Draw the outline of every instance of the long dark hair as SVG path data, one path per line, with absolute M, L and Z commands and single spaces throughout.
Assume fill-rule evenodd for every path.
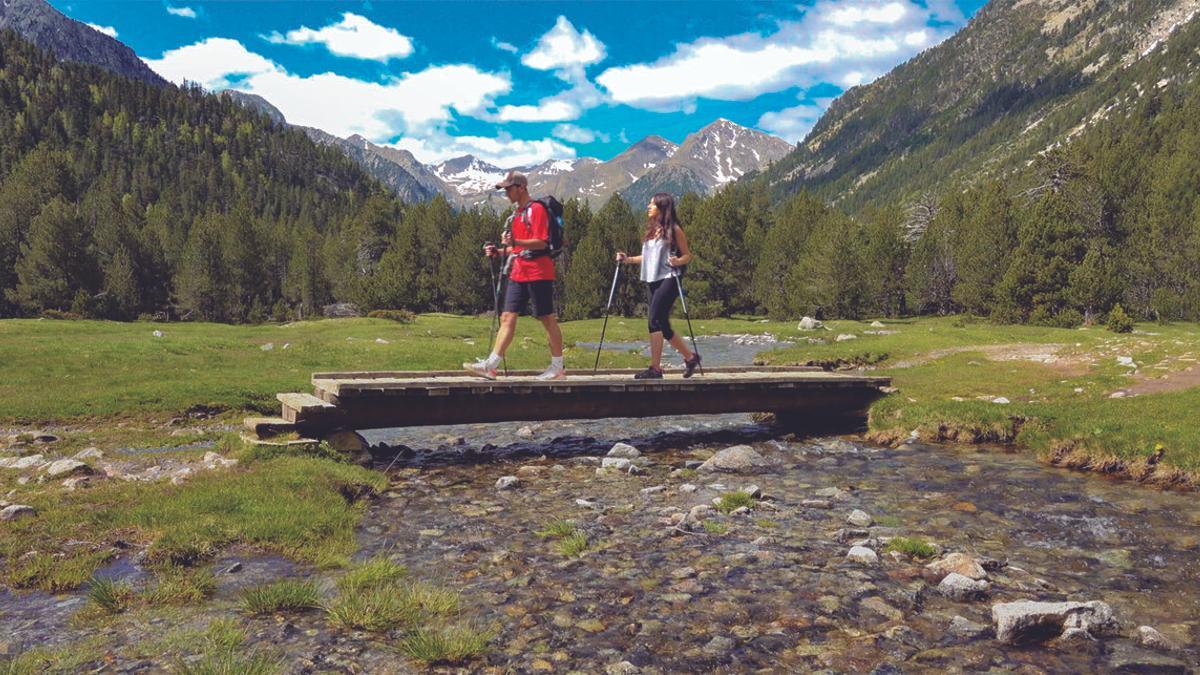
M 656 208 L 656 217 L 648 218 L 646 229 L 643 235 L 643 242 L 658 238 L 659 234 L 674 246 L 674 229 L 680 225 L 676 214 L 675 201 L 672 195 L 664 192 L 654 194 L 652 201 Z

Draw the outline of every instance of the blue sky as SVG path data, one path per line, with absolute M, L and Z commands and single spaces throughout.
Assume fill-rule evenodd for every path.
M 648 1 L 540 2 L 270 2 L 50 0 L 60 11 L 117 37 L 167 79 L 197 81 L 210 90 L 235 88 L 262 95 L 283 111 L 290 122 L 317 127 L 340 136 L 361 135 L 378 144 L 404 148 L 429 163 L 469 153 L 505 167 L 548 159 L 590 156 L 606 160 L 646 135 L 657 134 L 676 142 L 720 116 L 798 142 L 836 95 L 853 85 L 868 82 L 960 29 L 985 0 L 807 0 L 803 2 Z

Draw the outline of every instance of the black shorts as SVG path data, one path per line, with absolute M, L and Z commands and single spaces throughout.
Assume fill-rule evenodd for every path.
M 509 280 L 506 291 L 503 311 L 521 314 L 526 313 L 529 302 L 532 298 L 533 312 L 534 317 L 541 317 L 556 313 L 554 307 L 554 280 L 544 280 L 521 282 Z

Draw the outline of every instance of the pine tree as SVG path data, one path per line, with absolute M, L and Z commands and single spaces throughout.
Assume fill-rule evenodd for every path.
M 141 303 L 137 277 L 135 273 L 133 260 L 128 250 L 123 247 L 117 250 L 104 267 L 103 272 L 104 315 L 108 318 L 127 321 L 136 318 Z
M 232 307 L 236 300 L 228 263 L 225 257 L 225 245 L 222 234 L 227 220 L 218 214 L 210 214 L 199 221 L 193 228 L 183 255 L 183 261 L 176 282 L 182 306 L 194 313 L 194 318 L 210 321 L 228 321 L 232 314 Z
M 752 286 L 753 294 L 759 304 L 771 318 L 780 319 L 794 317 L 806 310 L 798 303 L 797 289 L 791 288 L 785 282 L 803 254 L 807 240 L 820 221 L 826 217 L 827 211 L 825 205 L 807 192 L 800 192 L 783 204 L 775 220 L 775 224 L 766 235 L 754 274 Z M 796 279 L 801 279 L 803 275 L 797 275 Z
M 93 242 L 75 206 L 58 197 L 54 197 L 29 224 L 28 243 L 21 247 L 21 255 L 16 264 L 17 283 L 15 289 L 8 292 L 9 300 L 32 312 L 48 309 L 68 310 L 77 292 L 94 293 L 98 285 L 98 273 Z
M 989 315 L 995 302 L 995 287 L 1007 268 L 1008 255 L 1017 245 L 1017 225 L 1015 208 L 1003 185 L 997 182 L 992 182 L 969 193 L 967 200 L 971 205 L 965 215 L 954 258 L 957 280 L 951 292 L 952 299 L 966 311 L 979 315 Z

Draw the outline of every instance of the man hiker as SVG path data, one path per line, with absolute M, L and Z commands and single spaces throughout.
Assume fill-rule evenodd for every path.
M 510 255 L 511 269 L 493 352 L 485 359 L 462 365 L 468 372 L 489 379 L 495 379 L 507 349 L 512 342 L 518 316 L 532 301 L 533 315 L 539 319 L 546 331 L 551 355 L 550 365 L 536 379 L 551 380 L 565 377 L 562 337 L 553 304 L 555 269 L 554 260 L 547 254 L 550 240 L 549 215 L 542 204 L 531 199 L 525 175 L 512 170 L 497 186 L 516 207 L 509 229 L 504 232 L 501 247 L 489 244 L 483 248 L 486 256 Z

